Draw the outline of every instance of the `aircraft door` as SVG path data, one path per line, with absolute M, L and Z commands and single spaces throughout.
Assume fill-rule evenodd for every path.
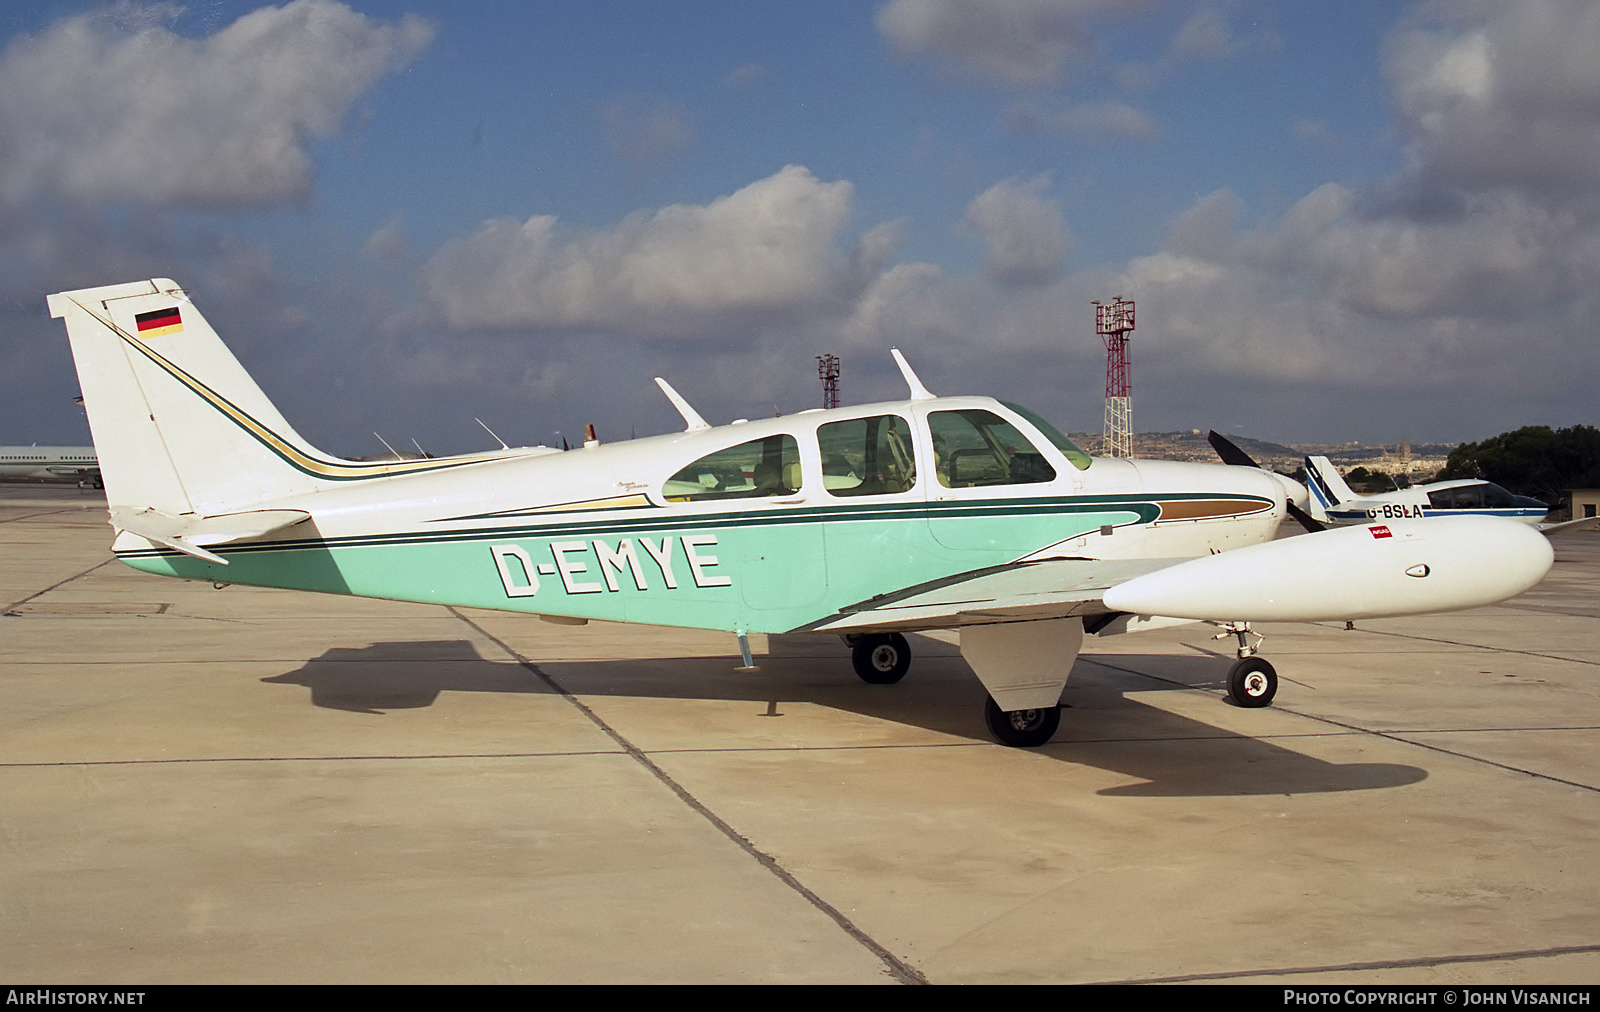
M 1071 453 L 1088 458 L 1063 436 L 1059 436 L 1063 462 L 1046 455 L 1021 428 L 996 412 L 981 408 L 933 410 L 926 417 L 934 471 L 927 483 L 929 524 L 934 538 L 941 546 L 963 552 L 986 552 L 986 558 L 971 557 L 974 565 L 1002 564 L 1091 532 L 1136 522 L 1139 514 L 1123 509 L 1106 509 L 1064 488 L 1057 466 L 1076 466 Z
M 948 569 L 928 534 L 916 455 L 915 431 L 909 418 L 891 413 L 822 424 L 817 430 L 823 489 L 821 497 L 828 521 L 824 531 L 830 600 L 842 604 L 853 603 L 896 586 L 908 586 L 946 574 Z
M 667 502 L 694 504 L 684 517 L 686 527 L 704 526 L 690 537 L 698 559 L 717 558 L 716 568 L 691 566 L 692 573 L 713 573 L 749 608 L 766 611 L 818 606 L 826 594 L 826 571 L 820 525 L 808 519 L 801 455 L 794 435 L 780 433 L 754 439 L 704 456 L 671 475 L 661 491 Z
M 1031 494 L 1048 495 L 1046 488 L 1026 488 L 1048 484 L 1057 477 L 1054 467 L 1017 427 L 991 411 L 975 408 L 932 411 L 926 418 L 933 452 L 934 480 L 929 482 L 929 521 L 933 536 L 944 547 L 966 550 L 991 550 L 1008 557 L 1020 556 L 1058 539 L 1045 533 L 1049 521 L 1027 502 Z

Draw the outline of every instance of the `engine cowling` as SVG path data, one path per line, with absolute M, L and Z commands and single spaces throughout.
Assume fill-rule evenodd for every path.
M 1548 539 L 1527 525 L 1497 517 L 1471 515 L 1398 521 L 1310 533 L 1193 560 L 1113 586 L 1103 596 L 1108 608 L 1134 614 L 1216 621 L 1307 621 L 1348 620 L 1451 611 L 1498 603 L 1532 588 L 1547 574 L 1555 557 Z

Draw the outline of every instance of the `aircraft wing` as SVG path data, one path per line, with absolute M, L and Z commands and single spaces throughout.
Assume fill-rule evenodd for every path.
M 1585 517 L 1567 521 L 1552 523 L 1541 523 L 1536 526 L 1544 534 L 1549 535 L 1567 531 L 1591 529 L 1600 526 L 1600 517 Z
M 1113 633 L 1178 621 L 1315 621 L 1348 620 L 1450 611 L 1498 603 L 1539 583 L 1555 558 L 1549 541 L 1528 525 L 1497 516 L 1461 515 L 1329 529 L 1189 559 L 1050 559 L 973 571 L 865 600 L 795 631 L 861 632 L 945 628 L 1085 616 L 1108 616 L 1104 623 L 1087 623 L 1086 632 Z
M 870 631 L 915 630 L 1105 614 L 1110 612 L 1101 599 L 1107 589 L 1130 579 L 1187 561 L 1183 559 L 1128 559 L 1122 560 L 1054 559 L 986 568 L 880 595 L 842 609 L 839 613 L 796 630 L 852 634 Z

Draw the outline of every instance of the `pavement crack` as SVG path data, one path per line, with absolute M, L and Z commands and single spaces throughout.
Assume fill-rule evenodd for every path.
M 1354 630 L 1373 635 L 1440 644 L 1471 650 L 1481 650 L 1490 652 L 1526 656 L 1592 666 L 1600 666 L 1600 660 L 1590 660 L 1535 651 L 1493 646 L 1429 636 L 1380 630 L 1360 629 Z
M 1271 709 L 1342 729 L 1345 732 L 1376 737 L 1547 781 L 1600 794 L 1600 787 L 1571 780 L 1402 736 L 1438 733 L 1465 733 L 1473 731 L 1512 730 L 1588 730 L 1588 727 L 1564 727 L 1516 728 L 1379 730 L 1310 713 L 1275 703 Z M 1202 691 L 1217 691 L 1209 686 L 1192 684 L 1109 663 L 1095 658 L 1079 658 L 1109 669 L 1177 687 Z M 1392 635 L 1462 646 L 1473 646 L 1446 640 L 1389 633 L 1379 635 Z M 1289 736 L 1279 735 L 1251 736 L 1263 739 Z M 1531 653 L 1526 651 L 1504 650 L 1499 652 L 1526 654 Z M 1549 657 L 1556 660 L 1574 660 L 1570 658 Z M 1535 656 L 1548 657 L 1543 654 L 1529 654 Z M 1583 661 L 1572 661 L 1576 663 L 1596 663 Z
M 85 570 L 64 579 L 29 596 L 10 604 L 3 609 L 3 613 L 11 617 L 17 617 L 10 614 L 19 607 L 67 584 L 83 577 L 115 561 L 115 557 L 105 559 L 105 560 Z
M 1400 959 L 1291 967 L 1262 968 L 1171 976 L 1114 980 L 1091 982 L 1103 984 L 1157 983 L 1178 983 L 1271 976 L 1431 967 L 1490 962 L 1511 961 L 1600 952 L 1600 943 L 1487 953 L 1469 953 Z
M 445 609 L 496 646 L 582 713 L 631 757 L 678 797 L 682 802 L 813 907 L 831 919 L 847 934 L 878 958 L 895 981 L 905 984 L 927 984 L 927 980 L 919 971 L 899 958 L 869 935 L 842 912 L 801 882 L 776 859 L 759 848 L 697 798 L 639 748 L 533 662 L 451 605 Z

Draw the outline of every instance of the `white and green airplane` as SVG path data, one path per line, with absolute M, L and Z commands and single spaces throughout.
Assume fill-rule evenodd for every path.
M 870 683 L 897 682 L 910 665 L 907 630 L 958 629 L 962 654 L 987 690 L 986 722 L 1000 742 L 1029 747 L 1047 742 L 1058 726 L 1060 697 L 1085 635 L 1105 636 L 1191 621 L 1212 622 L 1239 641 L 1228 688 L 1240 706 L 1266 706 L 1276 693 L 1277 674 L 1257 652 L 1248 622 L 1346 620 L 1479 607 L 1533 587 L 1553 563 L 1549 541 L 1524 524 L 1493 517 L 1468 516 L 1330 529 L 1274 541 L 1300 485 L 1253 467 L 1091 458 L 1036 413 L 993 398 L 933 396 L 896 351 L 909 399 L 711 427 L 665 381 L 657 380 L 687 423 L 683 432 L 565 451 L 537 447 L 432 459 L 357 463 L 313 449 L 271 405 L 177 284 L 157 279 L 50 295 L 49 308 L 67 327 L 108 496 L 116 557 L 140 571 L 183 578 L 525 612 L 560 622 L 610 620 L 722 630 L 736 635 L 748 670 L 748 633 L 831 633 L 851 644 L 856 673 Z

